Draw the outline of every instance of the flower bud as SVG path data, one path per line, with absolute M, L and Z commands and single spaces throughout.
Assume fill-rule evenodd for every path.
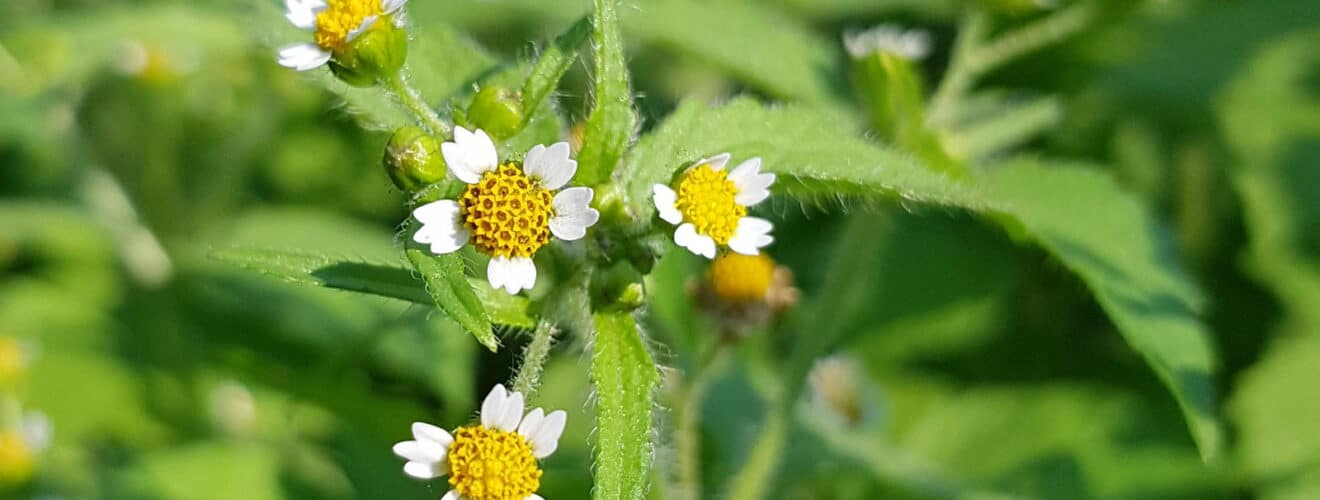
M 336 77 L 348 84 L 359 87 L 371 87 L 383 79 L 393 78 L 404 64 L 407 54 L 407 34 L 405 30 L 396 26 L 391 22 L 375 22 L 373 26 L 353 40 L 345 51 L 336 54 L 329 62 L 329 66 Z
M 521 100 L 518 94 L 498 85 L 486 85 L 478 92 L 468 109 L 467 118 L 473 125 L 485 131 L 496 139 L 503 139 L 513 136 L 521 129 L 523 117 Z
M 404 127 L 397 130 L 391 137 L 385 149 L 383 160 L 384 167 L 391 179 L 398 188 L 411 193 L 444 179 L 448 168 L 440 151 L 440 142 L 417 127 Z

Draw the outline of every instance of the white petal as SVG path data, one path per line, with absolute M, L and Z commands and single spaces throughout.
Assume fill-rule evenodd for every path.
M 457 490 L 449 490 L 442 498 L 441 500 L 464 500 L 461 495 Z
M 524 289 L 529 289 L 533 287 L 535 283 L 537 272 L 534 263 L 531 258 L 523 257 L 513 257 L 504 259 L 503 280 L 503 286 L 506 292 L 510 294 L 515 294 Z
M 405 474 L 418 479 L 427 480 L 443 476 L 444 472 L 437 463 L 433 463 L 413 461 L 410 461 L 404 464 L 404 470 Z
M 447 449 L 442 447 L 435 443 L 427 441 L 404 441 L 394 445 L 393 452 L 400 457 L 413 462 L 419 462 L 437 464 L 444 461 L 447 457 Z
M 491 286 L 496 289 L 504 288 L 508 282 L 511 272 L 511 261 L 506 257 L 492 257 L 488 263 L 487 276 L 488 281 Z
M 392 14 L 402 8 L 406 4 L 407 0 L 382 0 L 382 9 L 385 14 Z
M 697 233 L 693 224 L 689 223 L 684 223 L 678 227 L 674 235 L 675 243 L 689 250 L 698 255 L 713 259 L 716 251 L 716 245 L 714 241 L 711 237 Z
M 359 36 L 373 25 L 378 18 L 375 14 L 364 18 L 359 25 L 359 26 L 348 33 L 345 39 L 348 42 L 352 42 Z
M 596 223 L 599 219 L 599 211 L 589 206 L 595 194 L 591 188 L 583 187 L 573 187 L 561 191 L 555 195 L 552 204 L 555 214 L 548 223 L 552 232 L 557 238 L 568 241 L 580 239 L 586 234 L 586 229 Z
M 33 450 L 39 452 L 47 448 L 52 440 L 53 434 L 53 426 L 49 418 L 44 413 L 32 411 L 23 415 L 21 422 L 20 431 L 26 444 Z
M 682 215 L 676 206 L 676 194 L 670 187 L 660 184 L 653 185 L 653 200 L 660 217 L 667 222 L 674 224 L 680 224 L 682 221 Z
M 536 435 L 544 419 L 544 411 L 540 408 L 534 408 L 522 419 L 517 432 L 530 442 L 532 437 Z
M 300 71 L 315 69 L 325 64 L 331 58 L 331 53 L 322 49 L 314 43 L 301 43 L 284 46 L 280 49 L 278 55 L 278 61 L 280 65 Z
M 285 17 L 296 27 L 302 30 L 309 31 L 315 30 L 317 12 L 325 7 L 325 3 L 317 1 L 285 0 L 286 12 Z
M 729 248 L 736 252 L 746 255 L 757 255 L 760 248 L 768 245 L 773 242 L 773 238 L 768 234 L 773 227 L 769 221 L 754 217 L 742 217 L 739 221 L 736 229 L 728 244 Z
M 545 416 L 535 436 L 531 437 L 531 442 L 534 454 L 538 458 L 544 458 L 550 455 L 557 450 L 558 442 L 563 432 L 566 422 L 566 413 L 560 409 Z
M 452 443 L 453 439 L 449 432 L 436 426 L 421 422 L 416 422 L 412 424 L 413 435 L 416 440 L 433 443 L 443 448 L 447 449 Z
M 542 497 L 537 494 L 533 493 L 534 494 L 531 494 L 523 500 L 544 500 L 543 497 Z
M 497 428 L 498 424 L 503 417 L 509 396 L 508 392 L 503 385 L 497 384 L 490 392 L 483 402 L 481 409 L 481 421 L 483 426 L 489 428 Z
M 741 164 L 731 172 L 728 178 L 733 182 L 737 191 L 735 202 L 744 206 L 751 206 L 761 202 L 770 195 L 768 188 L 776 179 L 775 174 L 760 174 L 761 158 L 751 158 Z
M 704 164 L 708 164 L 715 170 L 723 170 L 731 156 L 729 153 L 721 153 L 721 154 L 695 162 L 691 167 L 697 167 Z
M 534 146 L 527 154 L 524 159 L 524 171 L 528 176 L 539 180 L 546 189 L 555 190 L 565 185 L 575 174 L 578 163 L 570 158 L 570 145 L 566 142 L 559 142 L 547 147 L 540 145 Z
M 439 200 L 414 209 L 413 216 L 424 225 L 413 234 L 413 241 L 424 244 L 429 244 L 432 252 L 436 254 L 444 254 L 451 253 L 461 248 L 470 239 L 470 233 L 463 225 L 461 217 L 461 209 L 457 202 L 450 200 Z
M 504 413 L 497 424 L 498 428 L 505 431 L 512 432 L 517 431 L 523 415 L 524 405 L 524 397 L 522 393 L 518 392 L 512 392 L 509 397 L 504 407 Z
M 479 129 L 474 132 L 470 132 L 462 127 L 454 127 L 454 142 L 446 142 L 441 145 L 442 154 L 451 172 L 459 179 L 468 184 L 476 184 L 485 172 L 493 170 L 498 167 L 498 155 L 493 143 L 487 134 Z

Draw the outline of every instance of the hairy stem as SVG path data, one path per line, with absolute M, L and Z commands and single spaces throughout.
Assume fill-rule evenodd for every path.
M 721 339 L 704 355 L 690 374 L 690 379 L 680 393 L 675 419 L 675 443 L 678 467 L 675 489 L 672 496 L 681 500 L 699 500 L 701 496 L 701 469 L 700 450 L 701 444 L 699 424 L 702 404 L 714 372 L 711 368 L 720 359 L 725 351 L 726 342 Z
M 532 340 L 525 349 L 522 363 L 513 383 L 513 390 L 521 393 L 526 397 L 530 397 L 539 386 L 540 378 L 553 343 L 557 328 L 547 321 L 540 321 L 534 330 Z
M 426 102 L 424 98 L 417 89 L 409 84 L 403 70 L 391 77 L 383 81 L 382 85 L 395 96 L 398 101 L 413 114 L 414 119 L 431 134 L 443 138 L 448 137 L 451 133 L 452 126 L 443 120 Z

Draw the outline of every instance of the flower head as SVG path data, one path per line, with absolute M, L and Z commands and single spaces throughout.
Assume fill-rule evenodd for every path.
M 483 401 L 479 423 L 458 427 L 452 434 L 436 426 L 419 422 L 412 424 L 413 440 L 397 443 L 392 450 L 407 461 L 403 469 L 407 475 L 424 480 L 447 476 L 450 489 L 442 500 L 542 500 L 535 492 L 539 489 L 542 472 L 538 462 L 555 452 L 566 422 L 566 413 L 560 410 L 545 414 L 541 407 L 524 414 L 524 396 L 518 392 L 509 392 L 501 385 L 497 385 Z
M 281 65 L 301 71 L 322 67 L 334 57 L 345 57 L 353 43 L 362 35 L 375 27 L 392 28 L 401 24 L 403 19 L 401 10 L 407 0 L 285 0 L 286 8 L 285 16 L 296 28 L 313 33 L 313 41 L 288 45 L 279 49 L 279 61 Z
M 724 153 L 711 158 L 700 160 L 684 172 L 678 182 L 677 190 L 662 184 L 653 185 L 653 200 L 661 218 L 669 223 L 678 225 L 674 237 L 677 244 L 708 258 L 714 258 L 718 246 L 725 246 L 737 253 L 756 256 L 761 248 L 768 245 L 774 240 L 769 234 L 773 224 L 763 219 L 747 216 L 747 208 L 763 201 L 769 196 L 769 187 L 775 180 L 774 174 L 760 172 L 760 157 L 746 160 L 731 172 L 723 170 L 731 155 Z
M 441 151 L 451 173 L 468 186 L 458 200 L 440 200 L 418 207 L 412 214 L 424 225 L 412 236 L 415 242 L 429 244 L 432 252 L 438 254 L 450 253 L 471 242 L 475 249 L 491 257 L 487 270 L 488 280 L 492 286 L 513 294 L 534 285 L 537 272 L 531 257 L 549 241 L 551 236 L 568 241 L 580 239 L 599 218 L 599 212 L 589 206 L 595 193 L 585 186 L 562 189 L 576 172 L 577 163 L 569 157 L 569 145 L 563 141 L 550 146 L 538 145 L 529 150 L 521 163 L 512 161 L 500 164 L 493 142 L 483 130 L 472 132 L 456 126 L 454 141 L 441 144 Z
M 51 424 L 44 414 L 37 412 L 31 412 L 23 416 L 18 428 L 0 429 L 0 487 L 24 484 L 31 477 L 36 468 L 37 455 L 47 447 L 51 439 Z
M 930 34 L 924 30 L 914 29 L 905 30 L 900 26 L 892 24 L 882 24 L 864 31 L 853 31 L 845 34 L 843 40 L 845 47 L 851 56 L 858 59 L 877 53 L 886 53 L 910 60 L 920 60 L 930 53 Z

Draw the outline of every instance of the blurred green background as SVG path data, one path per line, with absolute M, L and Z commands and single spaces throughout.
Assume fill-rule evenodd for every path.
M 436 310 L 397 301 L 288 284 L 209 260 L 209 250 L 237 245 L 309 250 L 353 259 L 398 262 L 394 233 L 408 211 L 378 162 L 389 131 L 359 127 L 357 110 L 323 85 L 325 76 L 301 75 L 275 65 L 272 47 L 292 40 L 274 1 L 7 0 L 0 4 L 0 342 L 19 356 L 0 355 L 1 422 L 12 431 L 22 413 L 40 411 L 52 423 L 53 441 L 30 454 L 30 475 L 14 447 L 0 452 L 0 483 L 7 498 L 243 499 L 440 497 L 446 488 L 407 480 L 390 448 L 416 419 L 451 428 L 467 421 L 490 386 L 507 380 L 526 332 L 502 331 L 505 350 L 489 354 Z M 1159 221 L 1160 236 L 1176 244 L 1178 261 L 1209 299 L 1203 316 L 1220 358 L 1216 383 L 1229 451 L 1209 464 L 1201 460 L 1174 401 L 1139 354 L 1126 344 L 1085 286 L 1039 249 L 1020 244 L 971 215 L 920 206 L 775 200 L 776 259 L 792 270 L 806 299 L 841 292 L 826 270 L 835 259 L 850 258 L 849 304 L 829 325 L 846 331 L 836 376 L 812 379 L 818 396 L 834 382 L 861 402 L 860 413 L 841 416 L 818 398 L 801 401 L 770 496 L 787 499 L 954 498 L 1320 498 L 1320 94 L 1320 10 L 1313 0 L 1174 1 L 1115 3 L 1083 33 L 988 75 L 983 86 L 1009 102 L 1051 97 L 1048 128 L 1008 146 L 1013 151 L 1099 163 Z M 942 74 L 961 14 L 972 8 L 990 10 L 999 29 L 1051 14 L 1029 0 L 718 0 L 625 1 L 624 27 L 644 131 L 692 95 L 715 103 L 740 94 L 785 101 L 802 88 L 835 96 L 841 108 L 857 108 L 841 33 L 889 21 L 931 30 L 934 50 L 919 66 L 930 83 Z M 430 97 L 463 106 L 474 82 L 524 59 L 590 9 L 578 0 L 413 0 L 408 9 L 418 59 L 426 44 L 464 46 L 466 59 L 433 64 L 440 76 L 421 78 Z M 705 496 L 716 499 L 745 458 L 768 406 L 783 330 L 749 338 L 716 369 L 701 421 Z M 557 346 L 536 404 L 571 412 L 559 452 L 545 463 L 545 499 L 585 498 L 590 488 L 591 397 L 579 339 L 569 336 Z M 673 251 L 657 266 L 648 321 L 657 358 L 676 374 L 691 366 L 711 319 L 694 314 L 686 284 L 704 272 L 702 259 Z M 820 73 L 766 80 L 743 64 L 764 47 L 816 51 Z M 569 74 L 557 99 L 561 134 L 586 115 L 588 72 L 580 62 Z M 653 498 L 663 498 L 672 450 L 661 411 Z M 701 15 L 709 7 L 752 17 Z

